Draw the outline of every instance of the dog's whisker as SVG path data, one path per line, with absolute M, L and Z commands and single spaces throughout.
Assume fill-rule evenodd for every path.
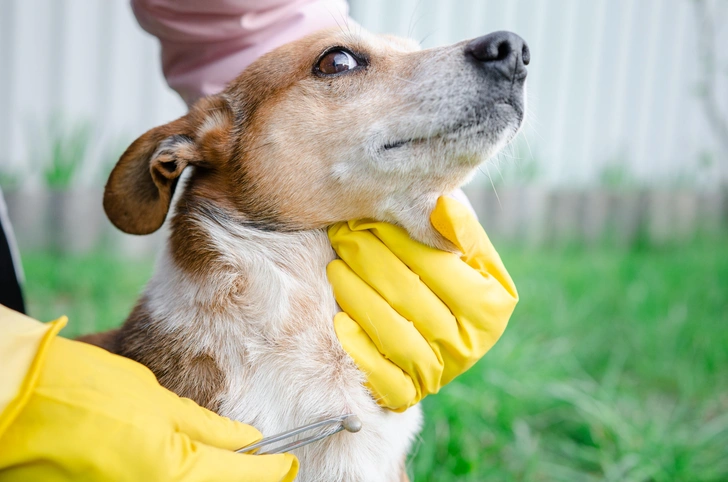
M 341 17 L 345 26 L 347 27 L 347 31 L 348 35 L 352 35 L 350 23 L 349 20 L 351 19 L 346 15 L 345 15 L 343 11 L 339 11 L 339 14 Z
M 436 33 L 434 30 L 427 34 L 421 39 L 419 40 L 419 44 L 421 45 L 430 37 Z
M 516 154 L 514 149 L 513 144 L 511 144 L 507 146 L 497 155 L 500 157 L 504 157 L 513 160 L 521 160 L 521 157 Z
M 528 139 L 528 134 L 524 131 L 522 135 L 524 139 L 526 145 L 529 152 L 529 157 L 531 160 L 535 159 L 530 143 Z
M 383 73 L 385 76 L 406 82 L 410 84 L 418 86 L 422 85 L 422 82 L 419 82 L 404 78 L 391 73 Z
M 486 173 L 485 173 L 489 180 L 492 188 L 494 192 L 499 206 L 502 211 L 503 208 L 502 204 L 501 202 L 496 188 L 489 171 L 487 165 L 486 167 Z
M 414 24 L 412 21 L 424 0 L 418 0 L 412 13 L 410 19 L 408 29 L 407 37 L 411 37 L 413 35 L 418 23 L 424 18 L 427 12 L 423 10 L 421 14 L 415 19 Z
M 347 33 L 339 22 L 335 14 L 331 9 L 327 7 L 327 12 L 336 24 L 342 34 L 346 34 L 344 35 L 350 34 L 350 32 Z M 341 14 L 342 13 L 337 10 L 337 13 Z
M 492 164 L 493 166 L 497 171 L 501 179 L 501 181 L 505 181 L 500 165 L 502 161 L 501 162 L 501 158 L 497 157 L 496 156 L 495 160 L 497 161 Z

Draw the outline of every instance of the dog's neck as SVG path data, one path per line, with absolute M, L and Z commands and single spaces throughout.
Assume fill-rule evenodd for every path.
M 326 264 L 336 257 L 324 230 L 279 231 L 262 229 L 233 216 L 213 215 L 212 211 L 201 209 L 188 209 L 183 211 L 178 210 L 171 224 L 171 233 L 167 250 L 157 270 L 163 272 L 155 293 L 165 292 L 170 285 L 168 277 L 175 277 L 187 286 L 185 292 L 196 299 L 184 304 L 189 307 L 200 307 L 200 317 L 228 314 L 246 322 L 253 331 L 264 330 L 270 334 L 285 328 L 292 312 L 306 319 L 318 318 L 312 310 L 330 313 L 335 310 L 335 304 L 325 302 L 332 299 L 325 272 Z M 254 326 L 262 322 L 267 326 Z M 169 309 L 175 306 L 164 303 Z

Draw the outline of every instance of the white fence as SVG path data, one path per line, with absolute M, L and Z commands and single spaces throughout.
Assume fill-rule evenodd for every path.
M 535 246 L 558 245 L 574 242 L 590 245 L 632 246 L 640 243 L 659 244 L 679 244 L 689 242 L 697 236 L 724 240 L 728 224 L 728 190 L 700 191 L 693 189 L 661 189 L 617 191 L 596 188 L 580 189 L 558 189 L 536 186 L 510 186 L 494 191 L 470 186 L 467 193 L 490 237 L 497 246 L 508 244 Z M 132 236 L 121 233 L 107 220 L 101 205 L 102 191 L 99 187 L 57 192 L 49 191 L 34 192 L 14 191 L 5 193 L 10 217 L 13 221 L 19 244 L 23 250 L 57 250 L 63 252 L 82 252 L 105 247 L 121 255 L 146 257 L 156 252 L 167 235 L 166 228 L 147 236 Z
M 702 109 L 698 94 L 703 69 L 693 0 L 404 0 L 396 2 L 379 0 L 351 0 L 351 15 L 370 30 L 408 35 L 421 40 L 424 46 L 440 45 L 502 29 L 514 30 L 529 42 L 533 58 L 529 73 L 530 121 L 517 145 L 487 169 L 494 182 L 520 183 L 529 180 L 548 185 L 587 185 L 603 182 L 627 182 L 656 184 L 714 186 L 728 179 L 728 160 L 719 148 Z M 146 129 L 184 113 L 184 104 L 167 88 L 161 75 L 157 42 L 139 28 L 125 0 L 0 0 L 0 168 L 5 176 L 11 174 L 38 184 L 50 136 L 63 136 L 81 121 L 92 125 L 91 149 L 83 154 L 89 163 L 77 182 L 98 186 L 119 149 Z M 728 93 L 726 49 L 717 49 L 721 53 L 717 104 L 728 114 Z M 718 27 L 728 20 L 727 1 L 713 0 Z M 728 45 L 728 30 L 718 31 L 716 45 Z M 60 133 L 46 129 L 50 118 L 60 119 Z

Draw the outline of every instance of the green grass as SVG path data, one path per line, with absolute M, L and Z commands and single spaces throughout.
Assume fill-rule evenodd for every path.
M 725 239 L 680 247 L 623 251 L 612 249 L 529 250 L 501 249 L 501 253 L 519 288 L 521 301 L 502 340 L 478 365 L 434 396 L 423 401 L 427 420 L 408 468 L 416 481 L 728 481 L 728 243 Z M 120 261 L 101 255 L 61 258 L 30 253 L 24 257 L 31 314 L 48 320 L 64 312 L 72 317 L 67 336 L 118 323 L 125 317 L 152 269 L 149 262 Z
M 66 189 L 70 186 L 78 172 L 82 167 L 86 155 L 88 151 L 93 133 L 93 125 L 88 121 L 70 122 L 61 115 L 55 115 L 43 126 L 38 126 L 33 129 L 33 137 L 35 142 L 30 143 L 31 155 L 43 169 L 43 174 L 47 185 L 54 189 Z M 38 143 L 36 139 L 45 139 L 48 141 Z
M 26 281 L 25 286 L 29 315 L 43 321 L 49 321 L 63 315 L 69 316 L 69 323 L 60 334 L 71 337 L 115 327 L 121 324 L 130 312 L 145 283 L 151 276 L 153 265 L 152 260 L 141 260 L 117 259 L 107 254 L 97 253 L 86 255 L 63 255 L 48 253 L 23 253 L 22 260 Z

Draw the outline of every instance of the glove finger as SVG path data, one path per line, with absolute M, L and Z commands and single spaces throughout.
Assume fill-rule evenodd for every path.
M 343 224 L 330 231 L 332 243 L 337 253 L 350 269 L 384 298 L 395 311 L 414 324 L 416 328 L 430 344 L 445 345 L 447 350 L 451 341 L 458 339 L 458 325 L 450 310 L 424 282 L 406 265 L 378 238 L 370 231 L 352 231 L 347 224 Z M 417 245 L 416 241 L 410 239 L 404 230 L 401 230 L 402 239 L 397 242 L 404 244 Z M 339 284 L 344 284 L 344 280 L 330 273 L 329 279 L 335 290 Z M 342 297 L 360 293 L 340 289 Z M 380 320 L 374 319 L 373 323 L 381 325 Z
M 334 325 L 337 336 L 346 352 L 352 357 L 358 367 L 367 377 L 367 384 L 380 405 L 396 411 L 403 411 L 420 400 L 420 396 L 411 378 L 399 367 L 383 356 L 363 329 L 345 313 L 341 312 L 334 317 Z
M 262 438 L 262 434 L 252 426 L 220 416 L 213 412 L 198 405 L 190 399 L 177 397 L 173 394 L 176 399 L 173 403 L 175 405 L 172 409 L 176 415 L 177 430 L 187 435 L 193 440 L 208 445 L 228 450 L 236 450 L 242 447 L 258 441 Z
M 176 433 L 172 438 L 170 450 L 169 467 L 164 467 L 171 472 L 171 476 L 166 476 L 163 480 L 205 481 L 268 482 L 293 481 L 298 471 L 298 459 L 291 454 L 259 455 L 240 454 L 227 450 L 214 447 L 192 440 L 184 434 Z
M 501 259 L 493 246 L 484 230 L 473 213 L 465 206 L 454 199 L 446 197 L 440 197 L 437 202 L 436 206 L 431 215 L 431 223 L 443 236 L 454 244 L 463 253 L 461 259 L 470 266 L 483 274 L 487 273 L 496 278 L 512 297 L 517 298 L 517 292 L 514 284 L 503 264 Z
M 339 281 L 333 285 L 335 296 L 343 311 L 357 322 L 377 348 L 379 352 L 398 366 L 412 378 L 416 386 L 422 387 L 428 394 L 439 389 L 443 364 L 443 360 L 412 323 L 403 317 L 396 311 L 375 291 L 358 276 L 342 260 L 334 260 L 327 268 L 327 275 Z
M 461 331 L 476 326 L 479 332 L 490 333 L 488 345 L 494 343 L 505 328 L 505 324 L 517 301 L 517 296 L 501 284 L 499 278 L 509 277 L 504 269 L 500 276 L 496 277 L 487 272 L 480 272 L 462 261 L 458 255 L 440 250 L 412 241 L 407 242 L 403 241 L 403 229 L 389 224 L 367 221 L 358 221 L 348 224 L 356 231 L 369 229 L 400 259 L 444 302 L 461 325 L 460 336 L 467 335 Z

